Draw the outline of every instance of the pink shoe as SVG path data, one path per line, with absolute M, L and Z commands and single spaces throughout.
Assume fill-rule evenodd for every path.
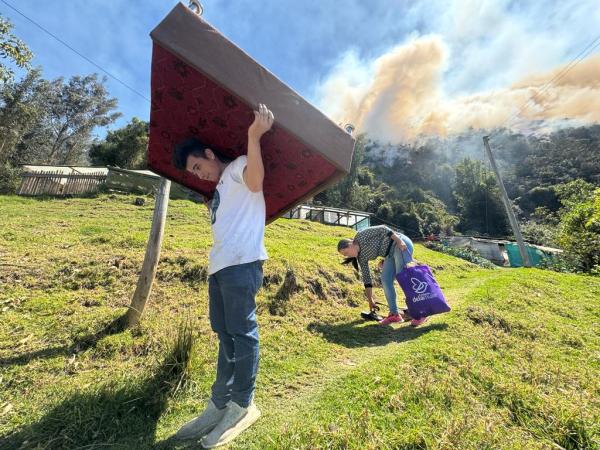
M 417 327 L 421 325 L 427 321 L 428 319 L 428 317 L 424 317 L 420 319 L 412 319 L 410 325 L 413 327 Z
M 399 323 L 404 321 L 401 315 L 399 314 L 392 314 L 390 313 L 387 317 L 380 321 L 379 322 L 380 325 L 387 325 L 393 323 Z

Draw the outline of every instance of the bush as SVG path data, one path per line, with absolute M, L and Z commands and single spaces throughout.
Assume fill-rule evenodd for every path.
M 582 273 L 581 260 L 575 255 L 567 253 L 562 253 L 564 254 L 556 255 L 550 258 L 545 258 L 539 263 L 539 268 L 550 270 L 557 272 L 566 273 Z
M 525 240 L 534 244 L 551 247 L 556 247 L 557 245 L 556 227 L 545 223 L 541 223 L 531 220 L 521 225 L 521 230 Z
M 579 260 L 582 270 L 588 273 L 594 268 L 600 264 L 600 188 L 592 189 L 592 185 L 581 183 L 573 182 L 565 185 L 558 191 L 564 207 L 561 211 L 561 221 L 559 227 L 559 237 L 558 242 L 565 251 Z
M 557 194 L 553 186 L 537 186 L 517 199 L 518 204 L 522 211 L 527 215 L 534 214 L 536 209 L 541 207 L 551 211 L 557 211 L 560 207 L 560 205 Z
M 21 180 L 21 169 L 13 166 L 8 163 L 3 163 L 5 164 L 0 164 L 0 194 L 15 194 L 20 184 Z

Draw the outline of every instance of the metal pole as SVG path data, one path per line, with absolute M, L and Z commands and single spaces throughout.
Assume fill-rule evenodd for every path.
M 512 229 L 517 241 L 522 259 L 525 267 L 531 267 L 529 256 L 515 215 L 497 166 L 489 145 L 489 136 L 484 136 L 483 139 L 485 150 L 497 179 L 498 184 L 500 188 L 501 195 L 509 220 Z

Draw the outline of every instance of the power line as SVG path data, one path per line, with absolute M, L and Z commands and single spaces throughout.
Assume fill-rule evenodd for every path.
M 538 96 L 546 92 L 552 85 L 556 81 L 557 81 L 563 77 L 580 62 L 592 52 L 600 43 L 600 34 L 578 54 L 573 60 L 551 79 L 544 84 L 539 92 L 534 95 Z M 509 117 L 501 126 L 503 126 L 518 116 L 536 97 L 532 97 L 521 106 L 518 111 Z M 492 136 L 497 134 L 498 132 L 492 133 Z
M 145 100 L 150 103 L 149 99 L 138 91 L 124 82 L 114 75 L 106 70 L 98 64 L 74 48 L 66 42 L 29 17 L 9 3 L 5 0 L 0 0 L 3 3 L 27 20 L 36 26 L 50 36 L 60 43 L 85 60 L 128 89 Z
M 600 35 L 594 40 L 579 54 L 587 53 L 580 57 L 579 55 L 566 66 L 550 80 L 543 85 L 540 91 L 536 93 L 520 107 L 518 111 L 514 113 L 504 122 L 500 125 L 499 129 L 490 135 L 490 139 L 500 133 L 500 129 L 517 117 L 538 97 L 545 93 L 552 85 L 555 82 L 562 78 L 581 61 L 591 53 L 594 49 L 600 45 Z
M 594 39 L 568 64 L 551 79 L 544 84 L 539 92 L 536 93 L 530 98 L 519 108 L 517 112 L 511 115 L 499 126 L 497 131 L 493 132 L 489 137 L 490 140 L 495 136 L 500 133 L 500 131 L 504 126 L 517 117 L 534 101 L 536 96 L 538 97 L 547 91 L 553 84 L 562 78 L 571 70 L 584 59 L 592 53 L 594 49 L 600 46 L 600 35 L 599 35 Z

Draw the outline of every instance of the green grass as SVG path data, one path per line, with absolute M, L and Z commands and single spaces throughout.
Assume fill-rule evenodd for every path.
M 280 220 L 267 227 L 266 242 L 271 258 L 265 266 L 266 285 L 257 298 L 261 339 L 261 363 L 255 399 L 264 416 L 229 448 L 264 448 L 403 449 L 436 448 L 494 449 L 599 448 L 600 398 L 600 279 L 528 269 L 485 269 L 417 245 L 416 257 L 432 267 L 453 308 L 451 313 L 435 317 L 423 328 L 383 328 L 359 320 L 359 311 L 365 307 L 360 283 L 348 267 L 340 265 L 334 246 L 341 237 L 352 237 L 352 230 L 301 221 Z M 157 280 L 140 326 L 116 334 L 109 325 L 124 312 L 134 291 L 150 225 L 153 201 L 134 207 L 132 196 L 102 196 L 96 199 L 42 200 L 5 196 L 0 198 L 0 448 L 198 448 L 195 444 L 177 444 L 169 438 L 182 424 L 199 413 L 208 398 L 215 369 L 217 342 L 210 330 L 207 314 L 206 264 L 211 240 L 206 209 L 187 201 L 171 201 Z M 190 362 L 191 380 L 181 388 L 173 372 L 179 323 L 192 317 L 197 335 Z M 289 298 L 279 292 L 287 271 L 292 269 L 299 287 Z M 375 294 L 384 301 L 380 287 Z

